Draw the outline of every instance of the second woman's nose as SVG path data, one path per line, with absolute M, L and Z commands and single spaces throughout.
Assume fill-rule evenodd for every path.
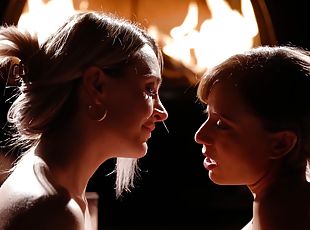
M 195 134 L 194 138 L 195 142 L 199 143 L 197 144 L 211 145 L 212 143 L 212 139 L 209 135 L 209 133 L 207 129 L 207 121 L 205 121 L 200 127 Z

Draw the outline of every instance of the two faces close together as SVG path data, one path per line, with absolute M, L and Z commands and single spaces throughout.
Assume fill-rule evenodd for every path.
M 169 116 L 161 101 L 158 93 L 162 80 L 163 61 L 160 49 L 153 38 L 137 25 L 111 15 L 92 12 L 75 14 L 41 45 L 31 34 L 19 32 L 15 26 L 0 27 L 0 56 L 1 72 L 8 83 L 17 85 L 19 92 L 8 113 L 8 120 L 15 132 L 13 142 L 17 146 L 26 146 L 25 151 L 0 189 L 0 219 L 0 229 L 21 229 L 25 227 L 45 226 L 49 229 L 92 229 L 85 193 L 88 181 L 101 164 L 111 158 L 116 158 L 116 195 L 120 196 L 132 187 L 137 169 L 137 160 L 147 153 L 147 143 L 158 122 L 164 122 Z M 310 217 L 310 189 L 306 177 L 307 160 L 310 156 L 310 59 L 308 51 L 291 47 L 266 47 L 252 48 L 245 53 L 232 56 L 222 63 L 206 72 L 199 82 L 197 96 L 205 107 L 206 119 L 195 135 L 195 141 L 202 145 L 202 153 L 205 157 L 203 164 L 208 171 L 210 179 L 216 184 L 231 185 L 247 185 L 253 194 L 253 218 L 244 229 L 308 229 Z M 56 217 L 52 223 L 48 219 L 53 213 Z M 295 192 L 287 191 L 294 185 Z M 27 188 L 19 185 L 27 183 Z

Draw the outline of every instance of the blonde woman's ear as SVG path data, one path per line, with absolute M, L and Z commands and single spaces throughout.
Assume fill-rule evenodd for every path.
M 86 69 L 83 73 L 82 79 L 83 83 L 83 87 L 90 98 L 93 104 L 102 104 L 104 100 L 104 94 L 106 85 L 107 77 L 105 73 L 99 68 L 95 66 L 91 66 Z
M 270 159 L 278 159 L 283 157 L 291 151 L 296 146 L 297 142 L 297 134 L 291 131 L 280 131 L 275 133 L 274 132 L 272 139 L 272 150 L 270 155 Z

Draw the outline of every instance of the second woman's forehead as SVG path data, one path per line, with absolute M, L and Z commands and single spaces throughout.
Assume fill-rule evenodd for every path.
M 238 89 L 229 84 L 221 82 L 217 82 L 219 83 L 214 84 L 210 92 L 209 93 L 207 100 L 208 105 L 212 107 L 218 111 L 224 113 L 228 113 L 235 114 L 236 116 L 240 113 L 247 112 L 249 111 L 249 109 L 239 92 Z

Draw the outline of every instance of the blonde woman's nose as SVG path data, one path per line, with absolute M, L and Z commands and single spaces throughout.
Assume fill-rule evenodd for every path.
M 157 108 L 154 108 L 154 117 L 155 117 L 157 121 L 163 121 L 167 119 L 168 117 L 168 113 L 164 106 L 162 105 Z

